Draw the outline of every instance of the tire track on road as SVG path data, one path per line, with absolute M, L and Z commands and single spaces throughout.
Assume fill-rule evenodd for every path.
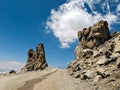
M 53 71 L 40 77 L 41 78 L 37 78 L 30 80 L 26 81 L 24 85 L 16 90 L 33 90 L 35 84 L 40 82 L 45 79 L 50 75 L 58 71 L 59 70 L 54 70 L 56 71 Z

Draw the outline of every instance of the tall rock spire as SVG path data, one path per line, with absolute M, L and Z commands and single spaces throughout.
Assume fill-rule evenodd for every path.
M 44 47 L 45 46 L 41 43 L 36 46 L 36 51 L 32 50 L 34 49 L 29 49 L 28 52 L 28 59 L 25 66 L 20 70 L 24 71 L 33 71 L 45 69 L 47 66 L 48 68 L 48 65 L 46 61 Z

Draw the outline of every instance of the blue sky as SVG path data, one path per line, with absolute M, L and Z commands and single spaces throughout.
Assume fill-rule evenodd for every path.
M 111 32 L 113 31 L 111 30 L 120 30 L 120 18 L 119 20 L 120 14 L 120 0 L 105 0 L 104 2 L 99 0 L 90 0 L 92 1 L 86 0 L 50 0 L 48 3 L 48 0 L 0 0 L 0 72 L 2 71 L 6 71 L 13 68 L 11 65 L 9 68 L 9 64 L 13 65 L 13 66 L 18 68 L 23 66 L 27 59 L 27 52 L 29 48 L 31 48 L 35 49 L 36 45 L 39 43 L 44 43 L 46 55 L 46 59 L 49 65 L 55 67 L 66 67 L 67 63 L 74 59 L 74 49 L 78 42 L 77 37 L 77 32 L 83 28 L 91 25 L 102 19 L 108 21 Z

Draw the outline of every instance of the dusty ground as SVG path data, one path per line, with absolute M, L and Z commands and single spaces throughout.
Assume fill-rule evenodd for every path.
M 0 76 L 0 90 L 95 90 L 93 89 L 89 86 L 88 87 L 86 83 L 86 85 L 78 80 L 76 80 L 71 77 L 67 74 L 67 71 L 63 69 L 48 68 L 45 70 L 41 71 L 31 72 L 23 73 L 15 75 L 4 76 Z

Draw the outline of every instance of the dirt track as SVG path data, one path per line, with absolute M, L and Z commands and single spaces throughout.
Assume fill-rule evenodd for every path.
M 85 89 L 83 84 L 79 83 L 76 83 L 76 81 L 68 75 L 66 70 L 60 69 L 52 69 L 48 68 L 48 69 L 41 71 L 33 72 L 23 73 L 16 75 L 4 76 L 0 76 L 0 90 L 87 90 L 87 89 Z M 89 88 L 88 90 L 91 90 Z

